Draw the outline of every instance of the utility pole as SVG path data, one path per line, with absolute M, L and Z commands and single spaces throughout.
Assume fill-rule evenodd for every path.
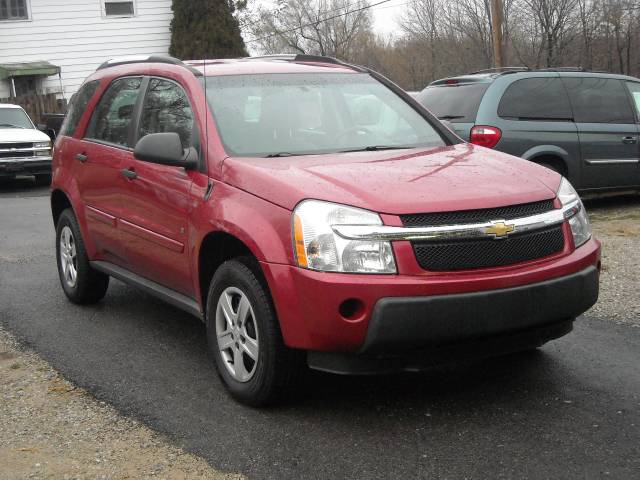
M 502 41 L 502 0 L 491 0 L 491 20 L 492 30 L 493 50 L 494 68 L 500 68 L 504 66 L 503 62 Z

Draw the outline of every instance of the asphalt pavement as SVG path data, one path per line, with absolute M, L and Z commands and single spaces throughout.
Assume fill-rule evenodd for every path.
M 25 180 L 0 184 L 0 324 L 77 385 L 129 415 L 170 436 L 178 445 L 207 459 L 216 469 L 244 473 L 251 478 L 297 479 L 494 478 L 640 478 L 640 328 L 620 325 L 588 313 L 577 321 L 573 333 L 534 352 L 438 369 L 422 374 L 376 377 L 344 377 L 312 373 L 296 397 L 280 407 L 257 411 L 237 404 L 228 396 L 214 371 L 206 346 L 203 326 L 198 320 L 139 291 L 113 280 L 105 300 L 96 306 L 80 307 L 67 302 L 58 283 L 54 254 L 54 232 L 50 216 L 48 191 Z

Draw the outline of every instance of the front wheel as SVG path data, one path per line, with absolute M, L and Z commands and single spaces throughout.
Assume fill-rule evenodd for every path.
M 71 209 L 66 209 L 61 214 L 56 225 L 56 249 L 57 263 L 60 281 L 65 294 L 72 302 L 80 304 L 88 304 L 95 303 L 102 299 L 106 293 L 109 283 L 109 276 L 95 270 L 91 268 L 77 220 Z
M 303 366 L 302 352 L 287 348 L 283 342 L 278 322 L 268 291 L 257 270 L 258 266 L 249 259 L 228 260 L 218 268 L 211 282 L 207 303 L 207 334 L 209 347 L 214 357 L 219 375 L 232 395 L 241 402 L 253 406 L 262 406 L 277 401 L 295 382 Z

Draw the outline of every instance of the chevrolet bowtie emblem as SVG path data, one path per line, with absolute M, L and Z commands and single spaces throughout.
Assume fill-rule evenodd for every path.
M 503 222 L 494 222 L 490 227 L 485 228 L 485 234 L 493 236 L 497 238 L 502 238 L 507 236 L 515 230 L 515 225 L 511 224 L 506 224 Z

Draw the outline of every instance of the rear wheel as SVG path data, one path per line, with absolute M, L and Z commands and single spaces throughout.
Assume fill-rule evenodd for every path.
M 254 263 L 249 259 L 243 258 L 228 261 L 222 264 L 215 273 L 210 286 L 207 302 L 207 334 L 209 346 L 214 357 L 219 374 L 232 396 L 241 402 L 253 406 L 261 406 L 278 401 L 296 381 L 303 367 L 303 352 L 290 349 L 284 345 L 277 318 L 267 289 Z
M 56 249 L 57 263 L 60 281 L 65 294 L 72 302 L 80 304 L 88 304 L 95 303 L 102 299 L 106 293 L 109 283 L 109 276 L 95 270 L 90 266 L 77 220 L 71 209 L 66 209 L 60 215 L 56 229 Z

